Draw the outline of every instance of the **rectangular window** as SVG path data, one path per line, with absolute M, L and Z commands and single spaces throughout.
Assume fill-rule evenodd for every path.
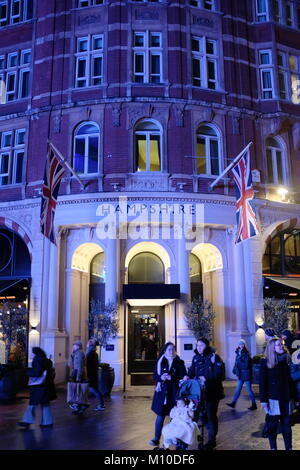
M 3 186 L 13 184 L 19 184 L 23 182 L 24 170 L 25 137 L 26 133 L 25 129 L 18 129 L 18 130 L 6 132 L 2 132 L 0 140 L 0 186 Z
M 291 3 L 292 2 L 286 2 L 285 6 L 286 20 L 286 25 L 289 26 L 293 26 L 293 7 Z
M 13 24 L 19 23 L 22 21 L 21 10 L 21 0 L 12 0 L 11 3 L 11 14 L 10 23 Z
M 103 82 L 103 35 L 91 35 L 87 37 L 77 39 L 75 82 L 75 88 L 81 88 L 93 86 L 100 86 Z
M 192 51 L 192 84 L 197 87 L 206 88 L 214 90 L 219 88 L 218 79 L 218 65 L 217 42 L 214 40 L 203 37 L 192 37 L 191 45 Z
M 272 99 L 274 96 L 274 88 L 272 60 L 272 55 L 270 50 L 263 50 L 259 52 L 260 75 L 261 91 L 261 95 L 263 99 Z
M 100 5 L 104 4 L 104 0 L 78 0 L 78 8 L 82 8 L 92 6 Z
M 10 102 L 19 99 L 27 98 L 30 94 L 30 75 L 31 51 L 29 50 L 24 50 L 7 54 L 7 56 L 0 56 L 0 64 L 1 78 L 4 82 L 6 87 L 6 102 Z
M 273 13 L 273 18 L 275 22 L 280 23 L 281 23 L 281 18 L 280 5 L 280 1 L 278 0 L 274 0 L 272 1 Z
M 256 0 L 256 16 L 257 22 L 266 22 L 269 20 L 268 15 L 267 4 L 267 0 Z
M 190 5 L 196 7 L 203 8 L 207 10 L 215 10 L 215 0 L 190 0 Z
M 139 83 L 162 83 L 162 42 L 161 33 L 148 31 L 146 32 L 135 32 L 133 39 L 133 74 L 134 82 Z
M 295 103 L 295 104 L 299 104 L 299 98 L 300 70 L 300 56 L 298 56 L 281 51 L 278 51 L 277 55 L 278 71 L 279 92 L 280 98 L 289 100 Z
M 0 2 L 0 27 L 5 26 L 8 24 L 8 2 L 6 1 L 4 2 Z

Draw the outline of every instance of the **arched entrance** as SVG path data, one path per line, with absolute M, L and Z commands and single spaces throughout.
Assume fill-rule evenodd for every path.
M 88 327 L 88 318 L 91 299 L 99 300 L 104 303 L 105 301 L 105 286 L 106 268 L 103 248 L 96 243 L 84 243 L 76 248 L 72 255 L 71 262 L 71 269 L 67 269 L 66 321 L 66 328 L 69 338 L 69 354 L 72 343 L 77 340 L 81 340 L 84 344 L 87 342 L 89 334 Z
M 26 364 L 28 356 L 28 319 L 31 278 L 31 258 L 26 244 L 20 235 L 6 227 L 0 228 L 0 363 L 6 363 L 9 361 L 18 362 Z
M 125 259 L 126 279 L 122 291 L 130 294 L 125 295 L 127 315 L 127 372 L 131 377 L 131 385 L 149 384 L 152 379 L 152 372 L 159 353 L 166 340 L 166 320 L 170 315 L 170 305 L 174 299 L 167 298 L 166 289 L 172 289 L 170 274 L 170 257 L 167 251 L 162 245 L 152 242 L 140 242 L 133 246 L 128 252 Z

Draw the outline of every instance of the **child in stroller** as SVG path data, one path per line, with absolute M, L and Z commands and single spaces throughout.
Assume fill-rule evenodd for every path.
M 196 422 L 193 421 L 194 413 L 193 409 L 194 405 L 192 401 L 188 407 L 188 400 L 185 398 L 180 396 L 176 401 L 176 406 L 172 408 L 170 415 L 171 421 L 163 427 L 162 433 L 164 440 L 164 448 L 167 449 L 172 445 L 176 445 L 176 450 L 186 450 L 190 444 L 191 447 L 196 444 L 200 432 Z

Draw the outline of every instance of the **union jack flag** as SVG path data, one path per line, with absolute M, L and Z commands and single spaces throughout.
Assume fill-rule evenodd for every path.
M 236 189 L 236 198 L 237 196 L 236 205 L 237 229 L 237 234 L 235 243 L 238 243 L 256 235 L 259 234 L 259 228 L 256 220 L 254 204 L 253 200 L 254 196 L 254 192 L 252 184 L 252 176 L 250 166 L 250 154 L 248 148 L 238 162 L 232 169 L 232 173 L 234 178 Z
M 64 173 L 65 169 L 61 164 L 59 159 L 50 146 L 46 164 L 42 189 L 41 213 L 40 215 L 41 231 L 45 237 L 47 237 L 52 243 L 56 244 L 54 229 L 54 219 L 58 193 L 61 179 Z

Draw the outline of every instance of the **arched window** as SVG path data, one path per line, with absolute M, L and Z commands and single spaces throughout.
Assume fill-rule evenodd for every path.
M 81 174 L 95 174 L 99 172 L 99 140 L 100 134 L 99 127 L 95 123 L 91 122 L 85 122 L 78 126 L 75 132 L 74 139 L 74 170 Z
M 267 168 L 267 182 L 271 184 L 278 184 L 278 185 L 286 183 L 286 177 L 285 166 L 284 161 L 285 153 L 282 146 L 278 140 L 272 137 L 268 137 L 266 141 L 266 146 Z
M 221 170 L 220 147 L 220 137 L 218 133 L 214 127 L 208 124 L 201 124 L 197 130 L 197 156 L 201 158 L 197 158 L 197 174 L 218 175 Z
M 162 171 L 161 154 L 161 135 L 162 133 L 160 127 L 156 122 L 149 120 L 144 120 L 136 126 L 134 135 L 135 143 L 135 171 Z
M 202 269 L 201 264 L 199 259 L 195 254 L 191 253 L 190 253 L 189 257 L 190 285 L 191 299 L 198 298 L 199 296 L 203 297 L 202 271 Z
M 128 283 L 164 283 L 164 267 L 163 263 L 160 258 L 156 255 L 152 253 L 148 252 L 140 253 L 133 257 L 129 264 L 128 271 Z
M 105 300 L 105 284 L 106 280 L 105 265 L 105 258 L 104 251 L 96 255 L 92 260 L 90 266 L 90 277 L 89 296 L 90 302 L 92 299 L 96 300 L 100 300 L 104 306 Z

